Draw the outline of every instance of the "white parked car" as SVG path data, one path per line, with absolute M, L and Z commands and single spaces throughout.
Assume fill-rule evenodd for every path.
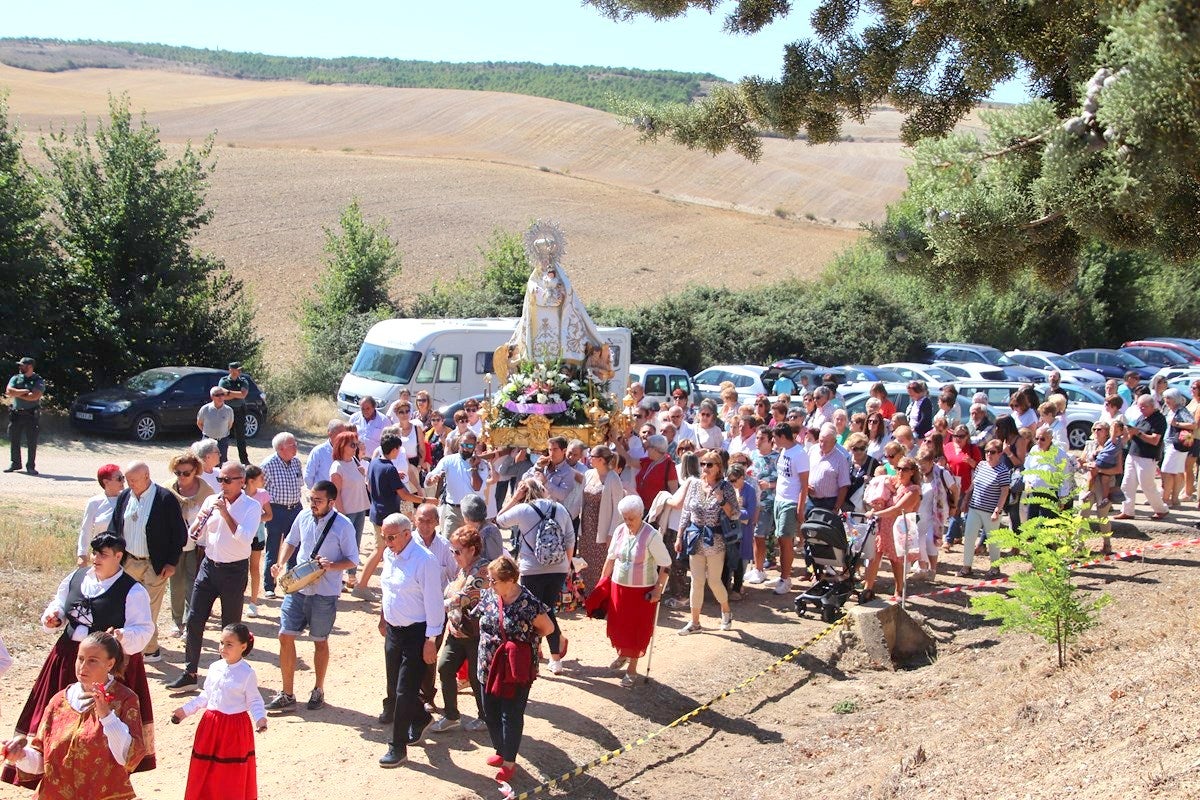
M 1073 385 L 1063 384 L 1063 389 L 1067 391 L 1068 403 L 1065 418 L 1068 441 L 1072 450 L 1082 450 L 1091 435 L 1091 427 L 1099 418 L 1103 410 L 1103 405 L 1081 400 L 1077 401 L 1072 398 Z M 972 398 L 975 393 L 982 392 L 987 395 L 989 411 L 995 416 L 1012 413 L 1009 404 L 1010 396 L 1023 385 L 1019 382 L 963 381 L 955 385 L 961 397 Z M 1039 396 L 1044 398 L 1046 385 L 1042 384 L 1034 387 Z M 1087 392 L 1094 399 L 1097 395 Z
M 761 377 L 766 368 L 762 366 L 752 365 L 716 365 L 706 369 L 694 376 L 693 380 L 702 397 L 713 399 L 720 403 L 720 384 L 725 381 L 731 381 L 735 386 L 741 403 L 752 403 L 758 395 L 767 393 Z
M 1010 358 L 1020 365 L 1045 371 L 1048 377 L 1050 371 L 1058 370 L 1064 383 L 1076 383 L 1099 391 L 1103 389 L 1105 378 L 1099 373 L 1084 367 L 1068 357 L 1047 351 L 1033 350 L 1013 350 L 1006 353 Z
M 684 389 L 690 398 L 695 394 L 689 374 L 679 367 L 649 364 L 629 364 L 629 382 L 640 382 L 645 390 L 645 400 L 655 403 L 669 402 L 675 389 Z
M 894 362 L 892 363 L 879 365 L 896 373 L 906 380 L 924 380 L 931 389 L 935 389 L 947 383 L 954 383 L 957 379 L 956 375 L 942 368 L 921 363 L 913 362 Z
M 936 366 L 952 374 L 956 385 L 963 380 L 1004 381 L 1008 379 L 1004 368 L 985 363 L 959 362 L 936 362 L 931 366 Z

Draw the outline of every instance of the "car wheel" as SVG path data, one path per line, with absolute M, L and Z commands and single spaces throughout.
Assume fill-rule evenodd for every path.
M 260 421 L 256 412 L 252 411 L 247 411 L 245 415 L 244 424 L 244 434 L 247 439 L 254 438 L 260 430 Z
M 1084 450 L 1090 435 L 1090 426 L 1085 423 L 1076 423 L 1068 427 L 1068 442 L 1071 450 Z
M 139 441 L 146 442 L 153 440 L 159 432 L 157 420 L 152 414 L 147 413 L 143 413 L 134 420 L 132 428 L 134 438 Z

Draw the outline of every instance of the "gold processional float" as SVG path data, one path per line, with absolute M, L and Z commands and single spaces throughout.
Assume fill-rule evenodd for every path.
M 524 234 L 525 247 L 533 269 L 527 284 L 520 322 L 511 339 L 494 352 L 493 366 L 499 387 L 493 396 L 491 375 L 486 376 L 486 396 L 481 409 L 484 422 L 483 441 L 493 447 L 521 447 L 545 452 L 549 437 L 558 436 L 581 440 L 590 447 L 627 433 L 631 422 L 607 384 L 615 375 L 610 350 L 571 285 L 560 263 L 566 250 L 563 234 L 557 223 L 538 221 Z M 626 395 L 622 406 L 632 405 L 632 399 Z

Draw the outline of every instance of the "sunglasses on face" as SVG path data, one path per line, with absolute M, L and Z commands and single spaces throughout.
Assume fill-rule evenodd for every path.
M 385 542 L 393 541 L 401 537 L 402 534 L 391 534 L 389 535 L 385 535 L 382 537 Z
M 194 470 L 175 470 L 173 474 L 177 477 L 190 477 L 194 474 Z M 117 480 L 123 480 L 123 476 L 117 476 Z
M 720 465 L 716 462 L 713 462 L 700 462 L 702 467 L 715 467 Z
M 867 448 L 863 446 L 858 446 L 850 448 L 852 452 L 865 452 Z
M 125 480 L 125 476 L 122 474 L 118 474 L 111 477 L 111 479 L 119 482 L 123 482 Z
M 999 456 L 1000 452 L 999 451 L 989 450 L 990 451 L 985 451 L 985 455 L 988 456 Z
M 244 480 L 244 476 L 228 477 L 219 476 L 217 479 L 218 482 L 222 484 L 231 484 L 235 482 Z
M 461 549 L 457 549 L 451 548 L 451 553 L 454 555 L 458 555 L 462 553 L 463 552 Z

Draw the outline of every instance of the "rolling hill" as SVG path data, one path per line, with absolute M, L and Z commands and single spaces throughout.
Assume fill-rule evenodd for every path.
M 432 280 L 469 266 L 493 228 L 520 229 L 536 216 L 558 219 L 568 234 L 567 268 L 586 301 L 639 302 L 692 283 L 738 285 L 763 282 L 786 275 L 816 276 L 835 253 L 859 237 L 858 223 L 878 218 L 905 186 L 905 157 L 897 136 L 900 115 L 884 108 L 865 125 L 846 129 L 853 140 L 821 148 L 779 139 L 766 140 L 763 160 L 756 164 L 728 154 L 715 157 L 666 144 L 645 145 L 607 113 L 549 99 L 493 92 L 312 85 L 289 81 L 251 81 L 151 69 L 84 69 L 50 73 L 0 66 L 0 81 L 35 162 L 37 133 L 105 113 L 109 94 L 125 92 L 173 146 L 215 134 L 218 160 L 209 195 L 216 219 L 200 240 L 253 288 L 271 356 L 283 360 L 294 354 L 293 310 L 322 267 L 323 226 L 335 224 L 339 209 L 357 195 L 369 217 L 387 219 L 404 256 L 404 272 L 393 288 L 399 296 L 418 292 Z

